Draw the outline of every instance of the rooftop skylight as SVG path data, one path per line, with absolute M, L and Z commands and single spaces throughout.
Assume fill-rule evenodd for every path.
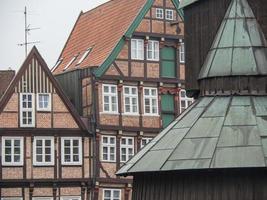
M 91 47 L 87 49 L 84 53 L 80 59 L 77 63 L 77 65 L 81 64 L 87 56 L 88 56 L 92 49 L 92 47 Z

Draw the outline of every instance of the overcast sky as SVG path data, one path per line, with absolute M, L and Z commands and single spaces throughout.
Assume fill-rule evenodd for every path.
M 41 41 L 36 45 L 50 68 L 54 65 L 68 37 L 81 10 L 86 11 L 91 9 L 109 0 L 0 0 L 0 70 L 8 69 L 9 67 L 16 70 L 20 67 L 25 57 L 25 52 L 24 47 L 19 46 L 20 43 L 24 43 L 24 7 L 27 6 L 28 14 L 28 24 L 30 24 L 30 28 L 41 28 L 37 30 L 32 30 L 28 38 L 29 42 L 36 41 Z M 30 44 L 29 50 L 33 47 Z

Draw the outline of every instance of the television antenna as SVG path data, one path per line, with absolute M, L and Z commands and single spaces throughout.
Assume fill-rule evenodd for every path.
M 25 48 L 25 57 L 27 57 L 28 51 L 28 46 L 29 44 L 33 44 L 40 43 L 40 41 L 36 41 L 30 42 L 28 40 L 28 35 L 30 35 L 30 31 L 39 29 L 41 28 L 32 28 L 31 29 L 30 24 L 27 23 L 27 7 L 25 6 L 24 12 L 25 28 L 24 33 L 25 31 L 25 36 L 24 40 L 25 39 L 24 43 L 17 44 L 20 46 L 24 46 Z

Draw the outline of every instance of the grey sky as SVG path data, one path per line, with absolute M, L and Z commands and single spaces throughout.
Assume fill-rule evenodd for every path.
M 24 47 L 18 46 L 18 44 L 24 42 L 24 7 L 27 6 L 28 12 L 28 22 L 31 28 L 39 27 L 41 29 L 31 31 L 31 32 L 28 38 L 29 42 L 34 41 L 38 41 L 42 42 L 36 45 L 42 55 L 50 68 L 56 61 L 81 10 L 86 11 L 91 9 L 109 0 L 0 0 L 0 25 L 1 29 L 0 36 L 0 70 L 7 69 L 10 67 L 17 70 L 21 65 L 25 57 Z M 31 49 L 32 45 L 28 47 Z

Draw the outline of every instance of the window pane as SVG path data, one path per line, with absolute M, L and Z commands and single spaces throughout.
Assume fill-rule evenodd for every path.
M 14 158 L 14 162 L 20 162 L 20 156 L 19 155 L 15 155 Z
M 65 155 L 64 158 L 65 163 L 66 162 L 70 162 L 70 155 Z
M 51 140 L 45 140 L 45 146 L 51 146 Z
M 111 191 L 109 190 L 105 190 L 104 193 L 104 197 L 107 198 L 111 197 Z
M 118 191 L 114 191 L 113 195 L 115 198 L 119 198 L 119 196 L 120 192 Z
M 70 140 L 64 140 L 64 146 L 70 146 Z
M 79 140 L 73 140 L 73 146 L 79 146 Z
M 51 154 L 51 148 L 45 148 L 45 154 Z
M 6 154 L 5 158 L 5 162 L 11 162 L 11 156 L 9 155 L 7 156 Z
M 37 155 L 36 158 L 37 162 L 42 162 L 42 155 Z
M 51 160 L 51 156 L 50 155 L 46 155 L 45 158 L 45 162 L 50 162 Z
M 11 140 L 5 140 L 5 144 L 6 148 L 7 146 L 11 146 Z
M 10 155 L 11 153 L 11 148 L 5 148 L 5 153 L 6 155 Z
M 73 162 L 79 162 L 79 156 L 78 155 L 74 155 L 73 158 Z

